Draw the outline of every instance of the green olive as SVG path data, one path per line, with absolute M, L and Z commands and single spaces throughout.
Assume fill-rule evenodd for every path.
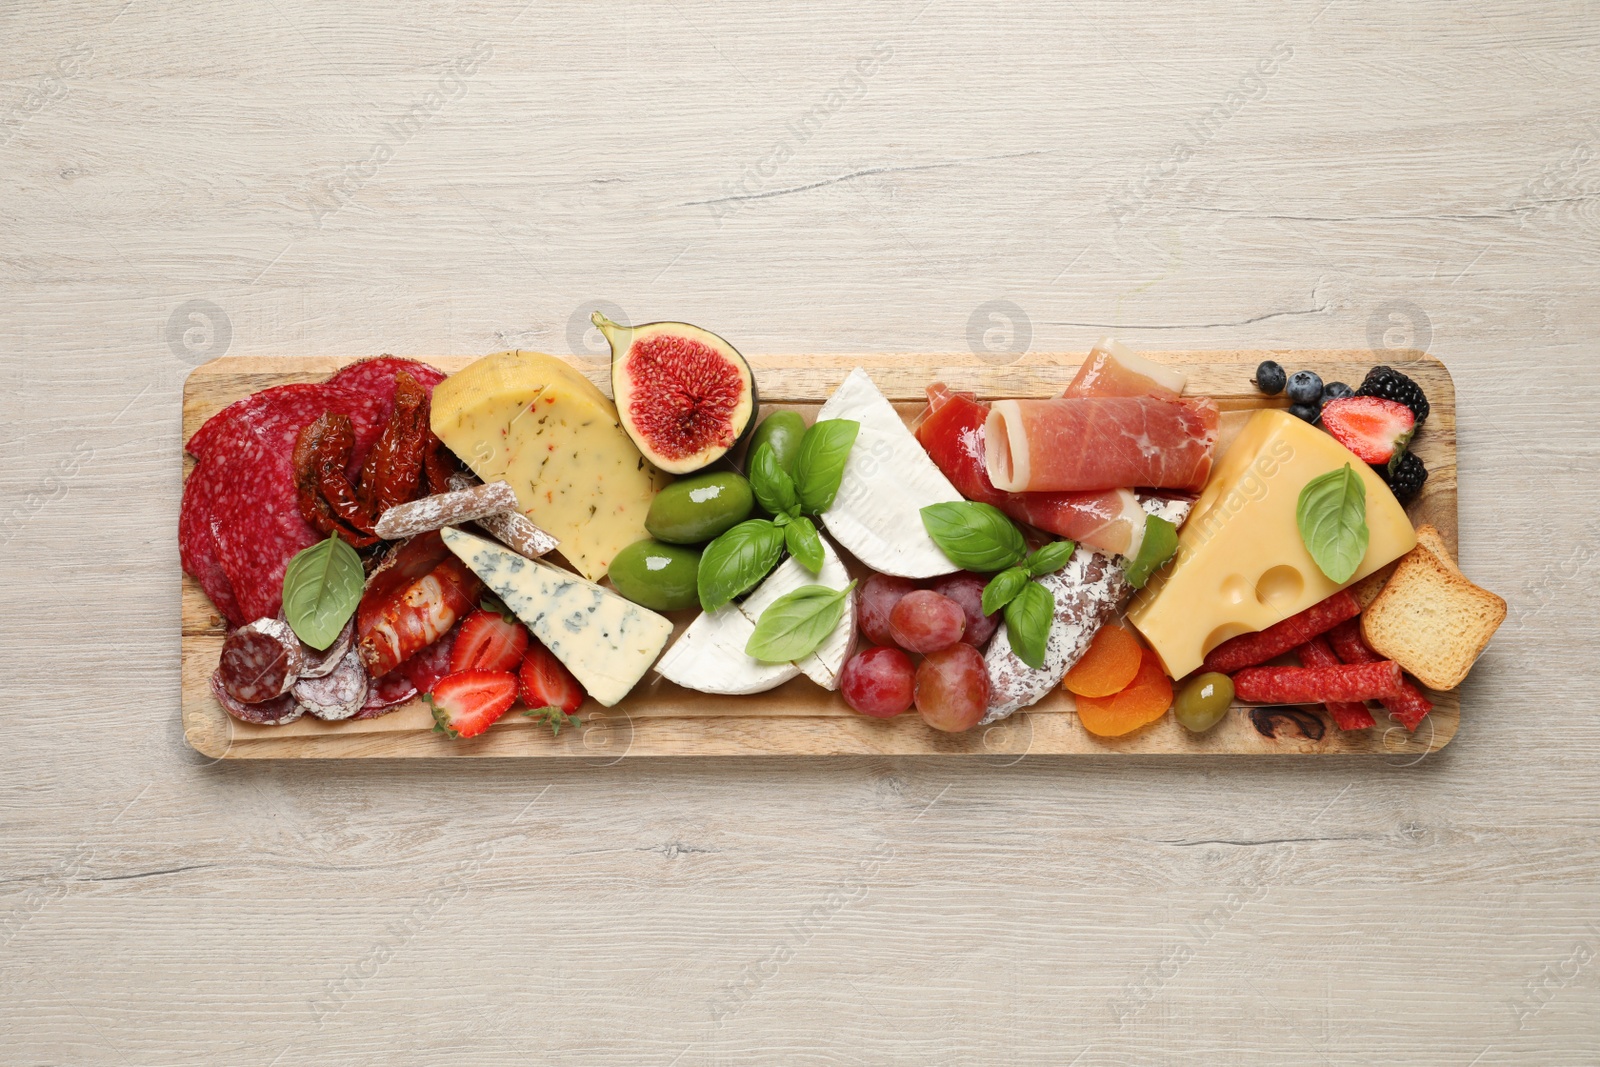
M 691 548 L 645 539 L 624 547 L 612 561 L 608 573 L 612 583 L 620 594 L 638 604 L 656 611 L 674 611 L 698 605 L 697 582 L 700 552 Z
M 1207 672 L 1197 676 L 1185 685 L 1177 696 L 1174 706 L 1175 717 L 1188 731 L 1202 733 L 1214 727 L 1226 714 L 1234 697 L 1234 685 L 1227 675 L 1215 672 Z
M 753 494 L 748 481 L 736 472 L 720 471 L 697 474 L 677 480 L 663 489 L 655 496 L 645 520 L 645 529 L 658 540 L 674 544 L 696 544 L 708 541 L 748 518 L 753 506 Z
M 772 446 L 779 464 L 786 473 L 792 474 L 794 459 L 806 429 L 805 421 L 798 413 L 791 411 L 777 411 L 768 416 L 758 425 L 750 441 L 747 455 L 752 457 L 761 444 L 766 443 Z

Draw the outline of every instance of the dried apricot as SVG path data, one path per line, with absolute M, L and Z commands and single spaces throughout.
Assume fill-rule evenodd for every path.
M 1102 737 L 1123 736 L 1158 719 L 1172 706 L 1173 695 L 1172 681 L 1165 673 L 1157 656 L 1151 650 L 1143 650 L 1135 679 L 1125 689 L 1108 697 L 1076 697 L 1078 717 L 1088 731 Z
M 1097 631 L 1085 653 L 1065 676 L 1063 686 L 1075 695 L 1096 698 L 1113 696 L 1132 683 L 1139 671 L 1144 650 L 1131 632 L 1121 626 L 1106 624 Z

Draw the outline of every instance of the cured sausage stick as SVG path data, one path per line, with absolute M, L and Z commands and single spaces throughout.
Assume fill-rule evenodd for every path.
M 558 539 L 541 528 L 515 509 L 478 518 L 476 523 L 492 536 L 522 555 L 531 558 L 537 558 L 555 550 L 559 544 Z M 456 474 L 451 479 L 451 487 L 458 490 L 470 487 L 475 483 L 467 474 Z
M 511 485 L 503 480 L 424 497 L 418 500 L 394 506 L 385 511 L 377 521 L 375 531 L 381 539 L 396 540 L 452 525 L 478 520 L 517 509 L 517 497 Z

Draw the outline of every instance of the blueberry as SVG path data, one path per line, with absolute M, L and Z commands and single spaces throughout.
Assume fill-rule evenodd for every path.
M 1332 382 L 1324 385 L 1321 396 L 1321 401 L 1324 405 L 1331 400 L 1347 398 L 1355 395 L 1354 390 L 1344 382 Z
M 1314 405 L 1295 403 L 1288 408 L 1288 413 L 1308 423 L 1315 423 L 1319 417 L 1319 409 Z
M 1290 375 L 1287 381 L 1287 398 L 1294 404 L 1314 406 L 1319 404 L 1322 396 L 1323 384 L 1319 375 L 1312 371 L 1302 370 Z
M 1281 365 L 1274 361 L 1268 360 L 1259 364 L 1255 374 L 1255 381 L 1260 391 L 1268 395 L 1275 395 L 1284 389 L 1286 379 L 1285 372 Z

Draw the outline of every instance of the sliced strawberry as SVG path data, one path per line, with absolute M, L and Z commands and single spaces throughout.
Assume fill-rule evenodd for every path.
M 450 673 L 472 670 L 516 671 L 529 644 L 530 634 L 520 623 L 508 620 L 496 612 L 478 610 L 469 615 L 462 624 L 450 654 Z
M 534 642 L 523 657 L 519 673 L 521 699 L 528 709 L 556 708 L 569 715 L 577 710 L 585 698 L 585 691 L 573 675 L 542 643 Z
M 1386 464 L 1405 449 L 1415 431 L 1415 417 L 1411 409 L 1401 403 L 1376 397 L 1358 397 L 1331 400 L 1323 406 L 1321 416 L 1322 425 L 1331 435 L 1363 461 L 1370 464 Z
M 453 738 L 469 738 L 481 734 L 504 714 L 516 701 L 518 689 L 516 676 L 506 671 L 469 670 L 451 674 L 437 682 L 427 700 L 433 710 L 436 731 Z

